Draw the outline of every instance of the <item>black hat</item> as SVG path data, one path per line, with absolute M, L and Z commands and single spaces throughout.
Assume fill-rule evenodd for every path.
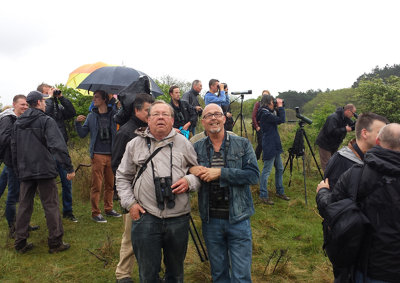
M 40 100 L 42 100 L 44 97 L 42 93 L 38 91 L 32 91 L 27 95 L 27 99 L 26 100 L 28 103 L 33 102 Z

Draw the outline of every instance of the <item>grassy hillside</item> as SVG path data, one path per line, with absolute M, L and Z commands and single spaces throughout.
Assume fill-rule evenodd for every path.
M 29 241 L 33 242 L 35 246 L 33 250 L 23 255 L 17 254 L 13 248 L 13 241 L 8 238 L 8 229 L 4 214 L 5 194 L 0 201 L 0 282 L 115 282 L 115 268 L 118 262 L 121 236 L 123 232 L 122 219 L 111 219 L 105 224 L 94 223 L 90 218 L 89 184 L 90 168 L 82 168 L 73 183 L 74 213 L 79 220 L 78 224 L 63 220 L 65 233 L 64 240 L 72 245 L 70 250 L 59 254 L 51 255 L 47 252 L 47 230 L 42 207 L 39 198 L 35 199 L 34 213 L 31 222 L 41 226 L 40 230 L 32 232 Z M 253 282 L 331 282 L 333 278 L 330 265 L 321 248 L 322 244 L 321 219 L 317 211 L 315 201 L 315 189 L 320 177 L 308 149 L 306 148 L 306 166 L 308 205 L 305 205 L 301 158 L 294 162 L 291 188 L 287 187 L 289 179 L 289 167 L 284 173 L 284 184 L 286 193 L 292 199 L 288 202 L 274 198 L 273 173 L 270 178 L 269 189 L 272 197 L 275 202 L 275 206 L 267 206 L 258 200 L 258 184 L 252 187 L 256 213 L 251 219 L 253 238 L 253 263 L 252 268 Z M 208 261 L 202 264 L 190 239 L 185 265 L 185 282 L 211 282 Z M 292 142 L 297 125 L 293 124 L 279 126 L 285 152 L 283 158 L 284 164 L 288 158 L 287 150 Z M 84 142 L 72 145 L 71 155 L 75 165 L 89 162 L 86 148 L 87 144 Z M 201 226 L 197 208 L 197 194 L 192 194 L 192 214 L 199 231 Z M 136 265 L 133 271 L 134 280 L 138 283 L 138 273 Z M 251 135 L 251 129 L 248 123 L 248 134 Z M 260 170 L 263 162 L 259 162 Z M 282 254 L 281 258 L 277 264 L 278 258 Z

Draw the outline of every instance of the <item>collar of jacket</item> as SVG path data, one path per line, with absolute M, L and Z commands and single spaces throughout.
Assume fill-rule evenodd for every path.
M 194 95 L 198 96 L 199 94 L 199 92 L 195 91 L 192 87 L 191 91 Z
M 145 129 L 148 125 L 147 123 L 143 121 L 138 118 L 133 114 L 131 117 L 131 118 L 134 122 L 137 127 L 137 128 L 141 128 L 145 127 Z
M 148 137 L 151 139 L 152 143 L 155 143 L 155 148 L 157 148 L 161 146 L 164 146 L 168 144 L 173 142 L 174 138 L 177 134 L 177 132 L 172 128 L 169 134 L 161 140 L 156 140 L 156 139 L 151 133 L 149 128 L 147 126 L 146 130 L 142 131 L 136 130 L 135 133 L 139 136 L 143 138 L 147 138 Z

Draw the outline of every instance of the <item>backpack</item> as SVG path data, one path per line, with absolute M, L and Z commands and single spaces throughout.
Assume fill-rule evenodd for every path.
M 350 192 L 352 198 L 348 198 L 329 204 L 325 210 L 326 213 L 324 221 L 322 222 L 324 238 L 323 248 L 332 264 L 336 267 L 348 267 L 356 264 L 365 239 L 366 233 L 370 225 L 370 222 L 360 208 L 360 201 L 357 197 L 357 193 L 360 181 L 364 172 L 364 167 L 354 167 L 353 170 L 359 169 L 359 175 L 355 171 L 353 176 L 359 176 L 359 178 L 351 181 Z

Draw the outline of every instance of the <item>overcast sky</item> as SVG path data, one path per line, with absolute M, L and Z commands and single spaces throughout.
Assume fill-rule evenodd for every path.
M 51 84 L 66 83 L 70 72 L 84 64 L 102 61 L 109 64 L 123 65 L 143 71 L 153 78 L 168 75 L 184 81 L 202 80 L 204 92 L 208 87 L 208 82 L 212 77 L 228 83 L 230 91 L 253 90 L 253 97 L 260 95 L 263 89 L 269 89 L 273 95 L 289 90 L 304 91 L 311 89 L 337 89 L 349 87 L 363 72 L 369 72 L 377 65 L 381 67 L 400 63 L 399 13 L 400 1 L 339 0 L 333 1 L 318 0 L 242 1 L 230 0 L 176 1 L 172 0 L 148 1 L 98 1 L 63 1 L 3 1 L 0 12 L 0 103 L 10 104 L 15 94 L 26 94 L 42 82 Z

